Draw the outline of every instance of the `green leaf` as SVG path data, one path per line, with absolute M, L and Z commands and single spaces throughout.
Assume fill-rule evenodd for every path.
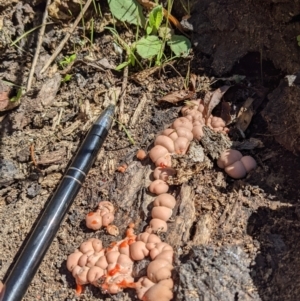
M 76 54 L 72 54 L 69 58 L 69 63 L 73 62 L 75 60 L 77 55 Z
M 180 35 L 173 35 L 170 41 L 168 41 L 168 44 L 172 51 L 176 56 L 180 56 L 185 57 L 188 55 L 191 48 L 191 43 L 189 39 L 184 36 Z
M 65 77 L 60 81 L 63 82 L 67 82 L 71 80 L 72 76 L 71 74 L 66 74 Z
M 297 36 L 297 41 L 300 42 L 300 35 Z
M 133 66 L 135 66 L 136 59 L 134 53 L 132 52 L 130 52 L 129 57 L 130 64 Z
M 145 18 L 142 12 L 142 8 L 139 3 L 135 0 L 108 0 L 108 2 L 111 12 L 115 18 L 119 19 L 120 21 L 127 22 L 131 24 L 133 24 L 143 26 L 145 23 Z
M 124 131 L 128 138 L 130 142 L 134 145 L 135 145 L 135 141 L 134 140 L 130 134 L 130 133 L 123 124 L 118 121 L 115 119 L 113 119 L 115 122 L 119 124 Z
M 138 53 L 142 58 L 146 59 L 151 58 L 157 55 L 162 47 L 162 42 L 157 36 L 151 35 L 150 36 L 141 38 L 140 40 L 136 42 L 136 48 Z
M 118 65 L 118 66 L 114 69 L 118 71 L 121 70 L 130 64 L 130 61 L 126 61 Z
M 14 102 L 19 101 L 23 93 L 22 88 L 19 88 L 17 92 L 17 95 L 11 98 L 10 99 L 11 102 Z
M 146 31 L 147 35 L 150 35 L 152 31 L 152 27 L 148 26 L 147 25 Z
M 59 65 L 63 68 L 67 66 L 73 62 L 74 60 L 75 62 L 77 55 L 75 54 L 77 53 L 73 54 L 69 56 L 64 57 L 64 59 L 59 62 Z
M 156 31 L 157 31 L 161 24 L 163 19 L 163 9 L 161 5 L 156 5 L 152 10 L 149 15 L 149 23 L 150 27 Z

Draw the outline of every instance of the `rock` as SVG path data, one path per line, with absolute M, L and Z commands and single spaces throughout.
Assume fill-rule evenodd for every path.
M 218 247 L 208 246 L 199 246 L 191 248 L 187 262 L 181 265 L 178 272 L 179 282 L 176 299 L 178 301 L 200 301 L 240 300 L 247 301 L 253 300 L 257 301 L 261 300 L 259 296 L 256 292 L 250 274 L 249 266 L 250 262 L 243 250 L 237 246 Z
M 11 184 L 18 176 L 19 175 L 19 171 L 16 167 L 12 161 L 6 159 L 2 159 L 1 161 L 0 159 L 0 187 L 7 186 Z
M 41 186 L 40 185 L 36 183 L 32 183 L 27 189 L 27 193 L 28 197 L 32 198 L 39 194 L 40 190 L 41 190 Z

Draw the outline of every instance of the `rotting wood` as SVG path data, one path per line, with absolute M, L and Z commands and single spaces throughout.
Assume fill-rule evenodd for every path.
M 60 162 L 64 159 L 66 155 L 66 151 L 65 148 L 64 148 L 59 149 L 59 150 L 40 155 L 38 160 L 37 163 L 37 164 L 42 165 L 47 165 Z
M 200 216 L 199 219 L 196 224 L 195 229 L 195 233 L 190 244 L 193 245 L 203 245 L 208 244 L 209 241 L 211 236 L 213 225 L 213 221 L 210 213 L 206 213 L 206 214 Z
M 177 211 L 174 207 L 174 212 L 179 211 L 175 218 L 174 223 L 170 225 L 170 229 L 166 235 L 166 239 L 167 243 L 171 244 L 176 250 L 180 245 L 185 244 L 190 240 L 190 231 L 193 225 L 195 218 L 195 208 L 193 200 L 194 194 L 193 188 L 186 183 L 180 187 L 179 203 L 177 205 Z
M 139 103 L 131 119 L 130 125 L 131 127 L 135 126 L 135 125 L 140 117 L 141 114 L 144 109 L 146 104 L 148 100 L 151 100 L 151 95 L 148 93 L 144 93 L 141 98 Z
M 228 137 L 221 133 L 216 133 L 212 131 L 209 127 L 203 126 L 203 131 L 205 135 L 200 141 L 203 146 L 205 150 L 212 159 L 218 159 L 223 152 L 231 147 L 231 142 Z
M 127 66 L 124 68 L 123 75 L 122 87 L 121 92 L 119 98 L 119 113 L 118 111 L 119 117 L 119 122 L 123 124 L 127 124 L 128 122 L 128 121 L 125 114 L 124 113 L 124 104 L 126 92 L 126 90 L 128 82 L 128 66 Z M 120 124 L 119 129 L 121 126 Z

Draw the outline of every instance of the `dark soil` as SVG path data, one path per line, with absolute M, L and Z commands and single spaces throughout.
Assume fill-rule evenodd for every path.
M 232 124 L 231 138 L 240 143 L 249 138 L 259 139 L 260 147 L 242 150 L 243 154 L 251 154 L 258 162 L 258 168 L 242 180 L 233 180 L 219 169 L 209 155 L 206 168 L 199 170 L 187 183 L 171 186 L 178 203 L 165 239 L 176 251 L 174 278 L 175 282 L 175 300 L 195 301 L 200 300 L 227 300 L 298 301 L 300 292 L 300 209 L 299 205 L 300 161 L 298 155 L 300 151 L 300 117 L 299 87 L 297 81 L 290 87 L 285 76 L 298 72 L 300 65 L 300 51 L 296 38 L 300 33 L 300 1 L 199 1 L 192 4 L 190 23 L 194 30 L 192 37 L 195 46 L 192 57 L 177 62 L 139 84 L 129 78 L 124 99 L 124 109 L 119 109 L 116 118 L 123 123 L 134 141 L 133 145 L 124 130 L 115 122 L 94 165 L 40 267 L 23 300 L 29 301 L 40 300 L 137 300 L 132 290 L 114 296 L 104 295 L 96 288 L 88 287 L 83 295 L 75 297 L 75 281 L 66 268 L 66 257 L 89 237 L 100 237 L 107 245 L 114 239 L 103 230 L 92 232 L 85 227 L 84 218 L 102 200 L 111 200 L 117 206 L 116 223 L 122 237 L 128 224 L 134 220 L 137 232 L 142 231 L 149 220 L 149 205 L 154 197 L 147 192 L 152 166 L 148 159 L 140 163 L 134 156 L 138 148 L 149 150 L 157 133 L 168 126 L 180 113 L 182 102 L 177 105 L 157 102 L 164 94 L 181 89 L 189 67 L 198 80 L 197 91 L 200 98 L 210 88 L 214 89 L 225 84 L 233 84 L 223 100 L 230 103 L 234 115 L 248 97 L 253 97 L 255 113 L 243 139 Z M 80 10 L 76 1 L 62 1 L 59 12 L 67 12 L 64 17 L 55 15 L 54 11 L 49 12 L 52 22 L 47 27 L 35 74 L 32 90 L 15 103 L 5 102 L 4 96 L 14 97 L 19 87 L 0 86 L 0 122 L 1 131 L 0 154 L 0 279 L 5 280 L 30 230 L 61 179 L 64 171 L 93 121 L 109 102 L 109 90 L 122 85 L 123 73 L 114 71 L 113 67 L 119 64 L 124 57 L 115 51 L 112 34 L 102 28 L 108 24 L 105 5 L 102 6 L 104 17 L 96 16 L 92 8 L 86 15 L 86 32 L 80 24 L 50 69 L 41 75 L 40 70 L 62 40 L 72 19 L 67 8 L 76 16 Z M 43 1 L 0 1 L 0 79 L 22 86 L 26 86 L 37 41 L 38 30 L 23 38 L 16 47 L 9 45 L 28 30 L 40 24 L 44 8 Z M 95 19 L 94 47 L 85 42 L 84 36 L 90 37 L 88 20 L 93 15 Z M 75 51 L 77 55 L 76 62 L 62 70 L 57 64 Z M 134 32 L 117 24 L 120 33 L 127 42 L 134 36 Z M 129 166 L 124 174 L 115 170 L 123 162 Z M 177 4 L 174 11 L 178 18 L 186 14 Z M 235 74 L 246 77 L 237 83 L 229 79 Z M 71 81 L 60 83 L 66 74 L 72 74 Z M 207 155 L 211 151 L 208 146 L 203 148 Z M 102 63 L 105 58 L 112 69 Z M 138 70 L 129 69 L 131 75 Z M 209 87 L 210 80 L 216 82 Z M 218 114 L 219 106 L 213 113 Z

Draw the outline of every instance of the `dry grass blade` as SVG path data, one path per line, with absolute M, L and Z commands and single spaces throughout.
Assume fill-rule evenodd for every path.
M 172 60 L 160 66 L 156 66 L 146 69 L 145 69 L 130 76 L 130 80 L 131 79 L 137 83 L 139 84 L 143 84 L 145 80 L 146 80 L 152 75 L 158 71 L 162 70 L 166 66 L 171 66 L 174 64 L 175 60 Z
M 47 0 L 47 1 L 43 17 L 42 22 L 41 28 L 38 36 L 38 40 L 36 49 L 32 64 L 27 84 L 27 91 L 29 91 L 31 89 L 33 77 L 38 59 L 42 43 L 46 26 L 46 21 L 48 14 L 48 6 L 50 5 L 51 1 L 52 0 Z
M 253 116 L 255 112 L 254 113 L 252 102 L 253 104 L 254 99 L 252 98 L 248 98 L 243 105 L 240 110 L 237 117 L 236 127 L 244 132 L 248 127 L 251 122 Z
M 172 103 L 176 103 L 185 100 L 190 99 L 195 97 L 195 93 L 193 91 L 183 90 L 178 90 L 180 91 L 175 91 L 170 93 L 166 95 L 158 101 L 160 102 L 164 102 L 163 101 Z
M 205 107 L 204 111 L 204 115 L 207 120 L 210 115 L 211 115 L 213 109 L 220 103 L 221 99 L 226 92 L 230 87 L 231 86 L 223 86 L 212 92 L 207 92 L 204 98 L 204 107 Z
M 191 74 L 190 77 L 189 82 L 190 80 L 189 86 L 189 90 L 193 92 L 197 92 L 196 91 L 197 75 L 195 74 Z
M 61 51 L 64 46 L 77 26 L 93 0 L 88 0 L 80 13 L 73 24 L 72 28 L 67 33 L 65 37 L 61 42 L 60 44 L 42 69 L 40 73 L 43 74 Z

